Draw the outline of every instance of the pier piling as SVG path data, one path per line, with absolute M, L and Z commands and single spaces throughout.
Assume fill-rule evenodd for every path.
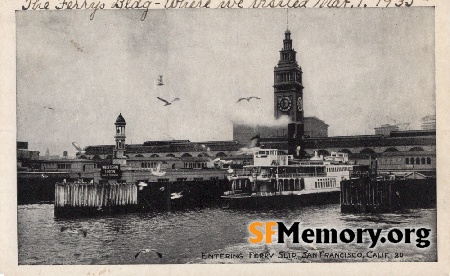
M 103 184 L 93 183 L 73 183 L 55 183 L 55 200 L 54 204 L 55 212 L 55 216 L 69 216 L 75 214 L 79 215 L 84 214 L 93 214 L 106 211 L 111 211 L 113 210 L 119 212 L 134 209 L 137 205 L 137 186 L 133 183 L 107 183 Z

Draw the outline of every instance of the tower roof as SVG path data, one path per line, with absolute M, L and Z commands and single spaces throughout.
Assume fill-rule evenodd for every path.
M 120 113 L 116 120 L 115 125 L 126 125 L 126 122 L 124 118 L 121 114 L 122 113 Z

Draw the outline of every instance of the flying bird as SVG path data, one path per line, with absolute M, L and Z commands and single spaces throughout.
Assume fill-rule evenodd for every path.
M 49 109 L 50 110 L 54 110 L 54 108 L 50 107 L 43 107 Z
M 210 148 L 203 144 L 201 146 L 203 150 L 208 151 L 210 151 Z
M 86 153 L 85 149 L 80 147 L 76 142 L 72 142 L 72 144 L 77 150 L 80 155 L 82 155 Z
M 152 170 L 151 173 L 152 175 L 159 176 L 163 176 L 167 173 L 165 171 L 161 171 L 161 163 L 158 163 L 157 167 L 155 168 L 157 169 Z
M 162 98 L 158 97 L 157 98 L 165 103 L 164 107 L 165 106 L 167 106 L 172 104 L 172 102 L 181 100 L 178 98 L 173 99 L 171 102 L 168 101 Z
M 147 253 L 154 252 L 159 256 L 157 257 L 162 258 L 162 254 L 156 250 L 154 249 L 141 249 L 136 255 L 135 253 L 135 258 L 136 258 L 142 253 Z
M 79 233 L 83 234 L 84 237 L 88 236 L 87 235 L 87 230 L 81 229 L 73 229 L 72 227 L 66 226 L 61 226 L 60 230 L 61 232 L 65 232 L 73 234 L 77 234 Z
M 137 185 L 139 186 L 139 190 L 143 190 L 143 186 L 144 187 L 148 186 L 147 183 L 143 182 L 141 182 Z
M 252 99 L 259 99 L 257 100 L 261 99 L 258 97 L 253 96 L 249 97 L 245 98 L 247 97 L 238 98 L 240 99 L 235 103 L 238 103 L 243 100 L 247 100 L 248 102 Z
M 158 78 L 158 82 L 157 85 L 160 86 L 164 85 L 163 81 L 163 77 L 161 74 Z
M 221 160 L 220 158 L 217 158 L 213 160 L 210 158 L 208 158 L 209 162 L 216 164 L 219 164 Z
M 171 193 L 171 199 L 178 199 L 184 196 L 180 193 L 182 193 L 182 191 L 178 193 Z
M 74 45 L 77 50 L 78 51 L 83 52 L 83 50 L 80 45 L 73 40 L 70 40 L 70 42 Z

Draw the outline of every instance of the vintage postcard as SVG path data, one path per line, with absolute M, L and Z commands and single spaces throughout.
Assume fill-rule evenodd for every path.
M 229 268 L 242 275 L 256 271 L 287 274 L 311 272 L 316 274 L 335 273 L 338 262 L 343 274 L 378 273 L 430 273 L 448 275 L 448 209 L 446 179 L 446 142 L 445 93 L 448 89 L 446 57 L 449 24 L 446 5 L 425 1 L 170 1 L 25 1 L 13 3 L 5 14 L 7 45 L 3 54 L 14 68 L 3 69 L 3 116 L 8 123 L 2 136 L 9 143 L 5 153 L 10 171 L 2 189 L 6 201 L 0 208 L 6 234 L 1 244 L 10 245 L 0 275 L 44 274 L 131 275 L 138 273 L 204 274 L 222 273 Z

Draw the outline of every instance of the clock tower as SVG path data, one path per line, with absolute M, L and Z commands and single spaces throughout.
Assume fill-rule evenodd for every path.
M 280 53 L 280 59 L 277 65 L 274 69 L 274 116 L 277 119 L 284 115 L 289 117 L 290 122 L 288 126 L 288 152 L 298 157 L 302 157 L 303 147 L 304 120 L 303 101 L 302 71 L 296 60 L 296 51 L 293 49 L 292 44 L 291 34 L 289 30 L 286 30 L 283 42 L 283 47 Z

